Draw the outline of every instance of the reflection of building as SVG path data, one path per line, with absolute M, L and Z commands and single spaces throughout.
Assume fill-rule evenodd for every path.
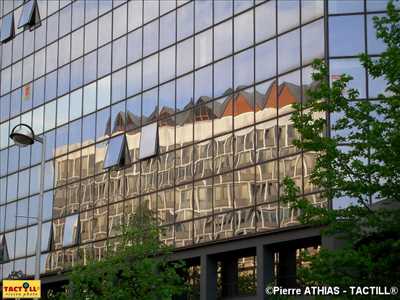
M 310 182 L 310 174 L 315 162 L 315 153 L 301 153 L 292 143 L 298 137 L 290 121 L 291 104 L 307 101 L 305 91 L 314 85 L 310 77 L 310 64 L 313 58 L 325 58 L 339 75 L 345 65 L 357 79 L 357 87 L 361 87 L 366 77 L 351 56 L 364 51 L 360 46 L 352 53 L 342 53 L 326 39 L 325 33 L 336 29 L 333 20 L 361 19 L 369 21 L 378 1 L 367 1 L 360 11 L 347 11 L 340 1 L 301 0 L 283 1 L 36 1 L 33 6 L 40 14 L 28 14 L 24 27 L 16 28 L 24 7 L 31 1 L 1 1 L 0 6 L 1 30 L 0 95 L 0 248 L 2 255 L 0 275 L 6 278 L 11 271 L 20 270 L 29 275 L 33 274 L 37 224 L 33 219 L 16 218 L 21 215 L 36 216 L 39 189 L 40 149 L 37 145 L 20 149 L 8 142 L 9 129 L 19 122 L 31 123 L 36 133 L 45 135 L 47 141 L 44 207 L 45 230 L 41 264 L 45 282 L 62 280 L 58 274 L 78 264 L 85 264 L 89 258 L 101 259 L 105 255 L 107 242 L 114 243 L 120 232 L 119 226 L 141 207 L 147 207 L 155 212 L 162 232 L 160 238 L 166 243 L 177 247 L 173 257 L 188 260 L 187 278 L 195 286 L 199 286 L 202 299 L 214 299 L 211 286 L 218 280 L 222 297 L 235 297 L 241 294 L 262 296 L 265 283 L 273 280 L 283 285 L 292 285 L 297 249 L 321 244 L 319 230 L 299 227 L 296 218 L 298 212 L 290 210 L 281 200 L 283 177 L 293 177 L 304 195 L 317 205 L 327 205 Z M 364 41 L 358 43 L 354 37 L 337 45 L 348 45 L 345 52 L 354 46 L 375 45 Z M 239 278 L 254 289 L 249 291 L 237 284 Z M 334 59 L 328 58 L 325 44 L 333 50 Z M 124 167 L 104 169 L 105 160 L 107 165 Z M 370 30 L 370 23 L 361 31 Z

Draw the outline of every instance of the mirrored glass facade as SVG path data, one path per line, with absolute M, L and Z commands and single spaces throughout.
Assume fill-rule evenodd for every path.
M 361 5 L 346 5 L 341 1 L 330 4 L 322 0 L 175 1 L 37 0 L 41 23 L 33 31 L 16 27 L 23 8 L 23 1 L 2 1 L 0 8 L 5 38 L 10 32 L 7 24 L 15 21 L 15 37 L 1 44 L 0 109 L 0 232 L 8 254 L 2 261 L 0 275 L 5 277 L 17 267 L 29 276 L 33 274 L 37 222 L 34 218 L 22 220 L 21 215 L 37 216 L 40 171 L 41 143 L 19 149 L 8 137 L 11 128 L 22 122 L 32 126 L 36 134 L 46 137 L 46 165 L 43 215 L 44 221 L 41 264 L 43 273 L 56 272 L 84 262 L 90 257 L 102 258 L 108 240 L 120 235 L 119 226 L 141 207 L 153 210 L 162 230 L 161 240 L 176 247 L 185 247 L 273 230 L 297 224 L 297 213 L 279 200 L 283 192 L 281 182 L 285 176 L 291 176 L 314 205 L 327 205 L 310 182 L 310 174 L 315 162 L 316 153 L 303 153 L 292 144 L 298 135 L 290 120 L 291 104 L 307 102 L 306 91 L 313 87 L 310 64 L 314 58 L 322 58 L 330 62 L 332 77 L 345 72 L 355 77 L 352 84 L 361 90 L 360 98 L 375 97 L 382 87 L 382 81 L 370 80 L 355 56 L 364 51 L 377 56 L 382 50 L 382 44 L 373 37 L 372 15 L 384 13 L 383 1 L 369 0 Z M 130 157 L 121 168 L 106 170 L 107 164 L 114 164 L 120 149 L 110 151 L 112 143 L 124 134 Z

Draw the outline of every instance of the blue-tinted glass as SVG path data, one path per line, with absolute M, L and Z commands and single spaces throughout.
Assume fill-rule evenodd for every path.
M 189 105 L 193 103 L 193 75 L 192 73 L 190 74 L 185 76 L 181 78 L 177 79 L 177 84 L 176 107 L 177 111 L 187 109 Z
M 67 65 L 60 69 L 58 69 L 58 96 L 62 95 L 68 92 L 69 90 L 70 69 L 70 67 L 71 66 Z
M 351 75 L 353 79 L 348 85 L 349 88 L 353 88 L 357 89 L 360 93 L 359 97 L 364 99 L 366 95 L 365 78 L 365 71 L 358 59 L 335 59 L 330 61 L 330 71 L 331 81 L 343 74 Z
M 79 215 L 77 213 L 76 215 L 72 215 L 65 218 L 65 223 L 63 239 L 63 247 L 75 245 L 77 243 L 78 229 L 78 219 Z
M 57 128 L 56 133 L 56 144 L 55 155 L 58 156 L 66 153 L 67 152 L 68 138 L 68 124 L 61 127 Z
M 30 175 L 30 188 L 29 192 L 31 195 L 34 194 L 39 193 L 40 189 L 40 165 L 38 165 L 36 166 L 31 168 Z
M 113 37 L 114 39 L 119 37 L 127 32 L 127 6 L 126 4 L 121 6 L 114 10 L 113 11 Z
M 345 16 L 329 17 L 329 54 L 332 56 L 342 56 L 357 55 L 364 52 L 364 16 L 358 15 L 360 16 Z
M 36 2 L 37 1 L 32 0 L 24 4 L 23 8 L 18 24 L 18 28 L 28 25 L 32 23 L 32 19 L 35 21 L 33 18 L 35 17 L 34 12 L 35 12 Z
M 216 98 L 221 96 L 232 90 L 232 72 L 233 74 L 232 58 L 228 58 L 224 60 L 219 62 L 214 65 L 214 98 Z
M 211 78 L 212 78 L 212 65 L 207 67 L 199 70 L 195 72 L 195 95 L 194 100 L 197 102 L 201 98 L 206 101 L 207 101 L 212 98 L 212 94 L 213 90 Z
M 132 65 L 127 68 L 127 96 L 130 96 L 136 94 L 140 92 L 142 88 L 142 62 L 140 61 L 137 63 Z
M 212 25 L 212 8 L 213 4 L 212 1 L 208 0 L 205 0 L 201 1 L 196 1 L 195 4 L 195 28 L 196 32 L 197 32 L 211 25 Z
M 98 11 L 98 1 L 86 1 L 85 4 L 86 4 L 85 9 L 85 21 L 87 22 L 97 17 Z
M 68 122 L 69 112 L 69 95 L 67 95 L 62 97 L 57 100 L 57 126 L 59 126 Z
M 45 94 L 46 102 L 56 97 L 57 83 L 57 71 L 54 71 L 54 72 L 47 75 L 46 76 L 46 85 Z
M 126 145 L 125 141 L 125 137 L 124 135 L 120 135 L 109 139 L 104 162 L 104 168 L 109 169 L 107 168 L 117 167 L 120 165 L 122 157 L 125 153 Z
M 126 40 L 126 36 L 123 37 L 113 42 L 113 55 L 113 64 L 112 62 L 113 68 L 112 66 L 113 71 L 118 69 L 126 65 L 126 53 L 127 49 Z
M 44 131 L 46 131 L 54 128 L 55 127 L 56 115 L 56 101 L 52 101 L 52 102 L 45 105 L 45 110 L 44 127 Z
M 255 65 L 256 71 L 256 81 L 260 81 L 276 75 L 276 39 L 272 40 L 264 43 L 256 47 L 255 51 L 256 59 Z
M 28 147 L 21 147 L 20 150 L 19 167 L 19 169 L 21 169 L 25 168 L 29 166 L 30 162 L 31 146 L 26 146 Z
M 95 111 L 96 107 L 96 86 L 97 88 L 96 82 L 84 87 L 83 98 L 83 114 L 85 115 Z
M 7 177 L 2 177 L 4 178 L 0 178 L 0 203 L 2 204 L 6 203 L 7 197 Z M 4 224 L 4 219 L 5 217 L 3 213 L 2 216 L 1 214 L 2 219 L 0 219 L 0 226 Z M 0 207 L 5 207 L 3 206 L 2 206 Z
M 153 121 L 157 118 L 157 114 L 158 108 L 157 110 L 158 100 L 158 89 L 156 88 L 151 90 L 144 93 L 143 92 L 142 105 L 142 112 L 143 120 L 142 118 L 143 123 L 147 123 L 151 121 Z
M 19 186 L 18 187 L 18 198 L 22 198 L 28 196 L 29 192 L 29 169 L 27 170 L 22 171 L 19 173 L 18 182 Z
M 159 13 L 159 1 L 157 0 L 146 0 L 148 1 L 144 1 L 144 21 L 145 23 L 157 17 Z
M 54 157 L 55 141 L 55 130 L 51 130 L 53 131 L 50 131 L 45 134 L 46 142 L 46 152 L 45 154 L 46 160 L 50 159 Z
M 368 15 L 367 18 L 367 38 L 368 54 L 379 54 L 385 50 L 385 44 L 382 39 L 378 39 L 376 36 L 376 30 L 374 26 L 373 19 L 373 17 L 378 16 L 376 17 L 381 17 L 384 15 L 380 14 L 382 15 Z
M 9 202 L 15 200 L 17 197 L 17 193 L 18 177 L 18 173 L 14 173 L 13 175 L 8 176 L 7 181 L 7 202 Z M 6 224 L 9 222 L 13 224 L 15 224 L 15 219 L 13 220 L 11 220 L 11 215 L 9 219 L 8 217 L 8 213 L 6 218 L 7 218 L 10 220 L 6 222 Z
M 253 44 L 254 40 L 253 33 L 254 29 L 253 16 L 253 12 L 252 10 L 238 16 L 234 18 L 234 47 L 235 51 L 243 49 Z
M 232 53 L 232 20 L 229 20 L 225 22 L 220 24 L 215 27 L 214 28 L 214 59 L 218 59 L 226 56 Z
M 84 33 L 83 32 L 83 28 L 73 32 L 72 34 L 71 43 L 71 60 L 73 60 L 83 55 L 83 41 L 84 43 L 83 37 Z
M 246 51 L 239 54 L 235 55 L 234 60 L 234 85 L 235 89 L 252 84 L 254 80 L 254 52 L 252 48 Z
M 43 104 L 44 100 L 45 86 L 45 80 L 43 76 L 42 78 L 35 80 L 34 83 L 33 103 L 33 107 L 39 106 L 39 105 Z
M 142 57 L 142 29 L 140 28 L 128 34 L 128 63 L 134 62 Z
M 71 89 L 72 90 L 81 86 L 82 86 L 83 80 L 83 58 L 79 58 L 81 59 L 76 60 L 73 62 L 71 64 Z
M 129 130 L 137 127 L 140 126 L 141 122 L 141 97 L 142 96 L 138 95 L 127 100 L 126 109 L 126 115 L 127 113 L 126 120 L 127 118 L 126 126 L 126 130 Z
M 101 62 L 98 66 L 98 78 L 108 74 L 111 72 L 111 45 L 109 44 L 98 50 L 98 61 Z
M 84 21 L 84 11 L 85 13 L 84 7 L 85 3 L 83 0 L 79 0 L 72 3 L 72 28 L 73 30 L 83 25 Z
M 280 33 L 286 31 L 299 25 L 299 20 L 300 16 L 299 12 L 300 10 L 300 6 L 299 8 L 300 1 L 294 0 L 296 1 L 277 1 L 278 6 L 277 4 L 278 14 L 277 16 L 278 20 L 278 33 Z
M 158 83 L 158 54 L 156 54 L 148 58 L 143 61 L 143 89 L 147 89 L 151 87 L 152 87 Z
M 78 89 L 70 94 L 70 108 L 69 119 L 72 120 L 81 117 L 82 113 L 82 89 Z
M 44 178 L 44 188 L 45 190 L 52 189 L 54 186 L 54 166 L 53 161 L 47 161 L 45 165 L 45 174 L 46 174 Z
M 43 219 L 44 221 L 49 220 L 52 218 L 53 198 L 53 192 L 51 191 L 44 193 L 43 198 Z
M 95 51 L 89 54 L 84 57 L 84 82 L 85 84 L 90 82 L 96 79 L 97 73 L 97 51 Z
M 97 141 L 102 139 L 110 135 L 111 127 L 110 114 L 110 110 L 111 109 L 107 108 L 96 113 L 96 139 Z
M 162 119 L 164 111 L 166 115 L 168 115 L 173 114 L 175 110 L 175 81 L 173 81 L 160 86 L 159 91 L 159 111 L 160 119 L 161 117 Z
M 28 223 L 28 218 L 26 218 L 28 215 L 28 198 L 27 198 L 17 202 L 17 217 L 18 215 L 16 222 L 17 220 L 17 228 L 20 227 L 26 226 Z M 29 182 L 27 185 L 29 186 Z
M 98 40 L 99 46 L 101 46 L 111 41 L 112 36 L 112 32 L 111 28 L 112 24 L 112 13 L 110 13 L 104 16 L 99 19 L 99 28 L 98 32 L 99 36 L 99 42 Z
M 300 64 L 300 30 L 295 30 L 279 37 L 278 40 L 278 72 L 281 73 L 289 70 L 299 66 Z
M 121 103 L 116 104 L 111 107 L 111 133 L 113 134 L 117 132 L 120 132 L 125 130 L 125 101 L 119 102 Z
M 110 104 L 111 84 L 111 76 L 108 76 L 98 81 L 98 85 L 97 90 L 98 88 L 97 95 L 97 109 L 102 108 Z
M 18 167 L 18 159 L 10 159 L 8 162 L 8 173 L 11 173 L 17 171 Z M 9 154 L 8 152 L 9 157 L 13 157 L 18 158 L 19 156 L 19 148 L 18 146 L 14 146 L 9 148 Z
M 2 149 L 4 150 L 0 151 L 0 176 L 2 176 L 6 175 L 7 171 L 8 152 L 8 149 Z M 1 198 L 3 199 L 0 199 L 0 204 L 1 202 L 1 201 L 5 201 L 5 198 Z M 0 188 L 1 190 L 1 186 Z M 3 195 L 2 193 L 1 195 Z
M 356 0 L 330 0 L 329 2 L 328 0 L 329 7 L 328 5 L 329 13 L 333 14 L 334 13 L 345 13 L 362 12 L 364 9 L 364 1 Z
M 177 10 L 177 34 L 178 40 L 180 40 L 188 36 L 193 34 L 194 28 L 193 2 L 190 3 L 181 7 Z
M 93 143 L 95 140 L 95 114 L 92 114 L 83 118 L 82 127 L 82 145 L 87 145 Z
M 34 143 L 31 147 L 31 165 L 36 165 L 40 163 L 41 161 L 42 148 L 42 144 L 40 143 Z
M 240 0 L 234 0 L 234 12 L 237 13 L 246 9 L 252 6 L 254 1 L 252 0 L 248 0 L 244 1 Z
M 324 57 L 324 41 L 325 43 L 324 34 L 324 24 L 323 20 L 319 20 L 302 27 L 302 61 L 303 65 L 310 63 L 315 59 Z
M 177 74 L 178 76 L 182 74 L 186 73 L 192 70 L 194 66 L 193 65 L 193 38 L 190 38 L 182 42 L 177 45 L 177 59 L 178 57 L 177 66 Z
M 233 10 L 233 1 L 214 1 L 214 22 L 216 23 L 222 20 L 231 16 L 232 16 Z
M 164 16 L 160 19 L 160 47 L 161 49 L 175 42 L 176 36 L 176 28 L 175 24 L 176 20 L 176 12 L 174 11 Z
M 74 150 L 80 148 L 81 144 L 81 119 L 79 119 L 69 124 L 69 151 L 73 151 Z
M 139 156 L 141 160 L 142 159 L 150 157 L 156 154 L 157 150 L 158 141 L 157 140 L 157 132 L 158 130 L 157 123 L 153 123 L 146 126 L 142 127 L 141 133 L 140 144 L 140 152 Z
M 12 117 L 20 113 L 21 111 L 21 89 L 17 89 L 11 93 L 11 102 L 10 117 Z
M 1 29 L 1 33 L 0 38 L 1 42 L 5 42 L 9 39 L 13 37 L 14 33 L 14 22 L 13 13 L 11 13 L 4 17 L 3 17 Z
M 160 64 L 160 82 L 164 82 L 169 80 L 173 78 L 175 75 L 175 46 L 171 46 L 173 47 L 168 48 L 161 52 L 160 53 L 160 58 L 159 56 Z
M 276 35 L 276 1 L 272 0 L 274 1 L 269 1 L 255 8 L 255 33 L 256 43 L 261 41 L 269 38 Z M 304 2 L 310 2 L 309 0 Z M 316 1 L 320 2 L 319 0 Z
M 0 99 L 0 121 L 2 122 L 8 119 L 9 118 L 10 110 L 10 94 L 3 96 Z
M 86 53 L 88 53 L 96 48 L 97 48 L 97 21 L 95 21 L 91 23 L 86 25 L 85 28 L 85 32 L 84 51 Z
M 112 103 L 118 102 L 119 101 L 125 98 L 126 94 L 126 68 L 112 74 Z M 99 83 L 99 87 L 100 89 L 100 85 Z
M 68 6 L 61 10 L 60 13 L 60 20 L 59 35 L 60 37 L 63 36 L 71 31 L 71 14 L 72 12 L 71 5 L 68 5 Z
M 158 20 L 155 20 L 149 24 L 145 25 L 143 30 L 144 34 L 143 51 L 143 55 L 146 56 L 158 50 Z

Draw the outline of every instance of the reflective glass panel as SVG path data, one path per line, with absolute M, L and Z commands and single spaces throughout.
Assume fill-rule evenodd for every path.
M 153 123 L 146 126 L 142 127 L 141 131 L 140 144 L 140 152 L 139 156 L 141 160 L 142 159 L 150 157 L 156 154 L 157 150 L 158 143 L 157 138 L 158 140 L 158 133 L 157 135 L 158 128 L 157 123 Z

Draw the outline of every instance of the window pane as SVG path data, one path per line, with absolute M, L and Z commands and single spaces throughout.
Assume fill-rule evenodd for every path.
M 158 20 L 156 20 L 144 26 L 144 40 L 143 51 L 143 55 L 146 56 L 158 50 Z
M 276 75 L 276 39 L 272 40 L 264 43 L 256 47 L 255 51 L 256 55 L 256 61 L 255 65 L 256 69 L 256 81 L 260 81 L 271 77 Z
M 299 2 L 298 0 L 295 0 L 291 1 L 279 1 L 277 2 L 278 6 L 278 33 L 281 33 L 295 27 L 299 25 L 300 12 L 299 11 Z
M 192 103 L 193 99 L 193 74 L 190 74 L 178 79 L 177 80 L 177 86 L 176 107 L 177 111 L 187 109 L 189 104 Z
M 234 18 L 234 47 L 235 51 L 238 51 L 247 47 L 253 44 L 253 10 L 251 10 Z
M 360 93 L 359 98 L 366 98 L 365 75 L 365 71 L 358 59 L 335 59 L 330 61 L 330 72 L 331 80 L 333 80 L 342 74 L 346 74 L 351 76 L 354 78 L 348 83 L 348 88 L 353 88 L 357 89 Z
M 158 90 L 157 88 L 151 90 L 144 93 L 143 92 L 142 105 L 142 122 L 145 123 L 156 120 L 157 116 L 158 94 L 157 96 Z
M 70 120 L 73 120 L 77 118 L 81 117 L 82 113 L 82 89 L 78 89 L 70 94 Z
M 330 0 L 329 2 L 328 0 L 328 5 L 329 13 L 345 13 L 358 12 L 362 12 L 364 8 L 364 1 L 354 0 L 345 0 L 347 1 L 339 0 Z
M 98 81 L 97 89 L 98 87 L 97 100 L 97 109 L 103 108 L 104 107 L 110 105 L 111 81 L 111 76 L 108 76 Z
M 177 34 L 178 40 L 180 40 L 193 34 L 194 25 L 193 6 L 193 2 L 190 3 L 179 8 L 177 12 Z
M 129 33 L 128 38 L 128 63 L 130 63 L 142 58 L 142 30 L 141 28 L 133 32 Z
M 256 7 L 255 11 L 256 37 L 256 43 L 261 41 L 269 38 L 276 35 L 276 2 L 277 1 L 273 0 Z
M 148 1 L 144 1 L 144 23 L 145 23 L 157 17 L 159 12 L 159 1 L 157 0 L 146 0 Z
M 214 27 L 214 59 L 216 60 L 232 53 L 232 20 L 229 20 L 225 22 Z
M 158 82 L 158 54 L 156 54 L 148 58 L 143 61 L 143 89 L 147 89 L 157 84 Z
M 175 46 L 173 46 L 161 52 L 160 53 L 160 82 L 164 82 L 169 80 L 173 78 L 175 75 Z
M 113 14 L 109 13 L 107 15 L 103 16 L 99 19 L 99 24 L 98 35 L 99 33 L 98 42 L 99 46 L 101 46 L 111 41 L 112 29 L 111 31 L 112 21 L 112 15 Z
M 177 49 L 177 57 L 179 58 L 177 62 L 177 74 L 178 76 L 182 74 L 186 73 L 192 70 L 193 68 L 193 39 L 191 38 L 183 42 L 178 44 Z
M 85 53 L 87 53 L 93 50 L 97 47 L 97 21 L 95 21 L 91 23 L 86 25 L 85 28 Z
M 212 66 L 208 66 L 208 67 L 202 69 L 195 72 L 195 96 L 194 98 L 197 103 L 202 97 L 203 101 L 207 101 L 211 99 L 212 97 Z
M 83 114 L 85 115 L 95 111 L 96 107 L 96 82 L 84 87 L 83 106 Z
M 195 36 L 195 67 L 198 68 L 207 64 L 211 62 L 212 58 L 212 30 L 208 30 L 204 32 Z
M 302 27 L 302 61 L 303 65 L 310 63 L 315 59 L 324 57 L 324 26 L 322 18 L 321 20 L 312 23 Z
M 176 25 L 175 27 L 176 19 L 176 13 L 175 11 L 163 16 L 160 20 L 160 47 L 161 49 L 175 42 L 176 34 Z
M 112 74 L 112 103 L 114 103 L 125 98 L 126 86 L 126 70 L 125 68 L 121 70 Z M 100 89 L 100 85 L 99 83 L 99 87 Z
M 214 98 L 220 97 L 221 96 L 232 90 L 232 81 L 233 71 L 232 62 L 232 58 L 228 58 L 224 60 L 219 62 L 214 65 Z
M 140 60 L 139 62 L 128 67 L 127 72 L 127 96 L 130 96 L 136 94 L 140 92 L 142 88 L 142 63 Z
M 303 24 L 315 19 L 324 15 L 324 2 L 319 0 L 308 0 L 306 1 L 302 0 L 301 3 L 301 16 L 302 22 Z
M 213 5 L 212 1 L 208 0 L 204 0 L 202 1 L 195 1 L 195 28 L 196 32 L 208 27 L 208 26 L 212 25 L 212 5 Z
M 140 144 L 140 152 L 139 156 L 141 160 L 142 159 L 150 157 L 156 154 L 157 150 L 158 140 L 157 142 L 158 137 L 157 130 L 158 132 L 157 123 L 153 123 L 146 126 L 142 127 L 141 133 Z
M 63 239 L 63 247 L 71 246 L 76 244 L 77 243 L 78 223 L 78 219 L 79 215 L 77 214 L 75 215 L 69 216 L 65 218 L 65 223 Z
M 329 17 L 329 46 L 330 44 L 329 54 L 332 56 L 340 56 L 357 55 L 364 51 L 364 16 L 340 16 L 336 17 Z
M 382 39 L 378 39 L 376 36 L 376 29 L 374 28 L 373 19 L 374 16 L 383 17 L 384 15 L 382 14 L 380 15 L 367 15 L 367 38 L 368 54 L 379 54 L 385 50 L 386 46 Z
M 127 4 L 121 6 L 114 10 L 113 11 L 113 38 L 117 38 L 121 36 L 127 32 Z
M 239 54 L 235 55 L 234 60 L 234 86 L 235 90 L 242 87 L 242 86 L 246 86 L 252 84 L 254 80 L 254 49 L 250 49 L 246 51 Z
M 233 10 L 233 2 L 231 1 L 214 1 L 214 22 L 216 23 L 222 20 L 231 16 L 232 16 Z
M 104 162 L 104 168 L 120 167 L 122 162 L 123 164 L 125 160 L 124 154 L 130 153 L 126 151 L 127 144 L 126 146 L 125 136 L 124 135 L 120 135 L 110 139 L 108 143 L 107 150 Z
M 3 43 L 7 41 L 9 39 L 13 37 L 14 33 L 14 20 L 13 13 L 11 13 L 4 17 L 3 17 L 1 29 L 1 33 L 0 38 Z
M 295 30 L 278 38 L 278 69 L 279 73 L 285 72 L 300 65 L 300 30 Z
M 168 115 L 174 113 L 175 109 L 175 82 L 173 81 L 168 83 L 161 86 L 160 85 L 159 92 L 159 112 L 160 118 L 162 117 L 162 113 L 165 108 L 165 113 Z
M 22 12 L 20 16 L 18 24 L 18 28 L 28 25 L 32 23 L 32 21 L 35 21 L 35 14 L 34 14 L 36 7 L 36 1 L 32 1 L 34 0 L 27 2 L 24 4 Z
M 142 25 L 143 22 L 142 17 L 142 1 L 130 1 L 128 4 L 128 23 L 129 31 L 138 27 Z

